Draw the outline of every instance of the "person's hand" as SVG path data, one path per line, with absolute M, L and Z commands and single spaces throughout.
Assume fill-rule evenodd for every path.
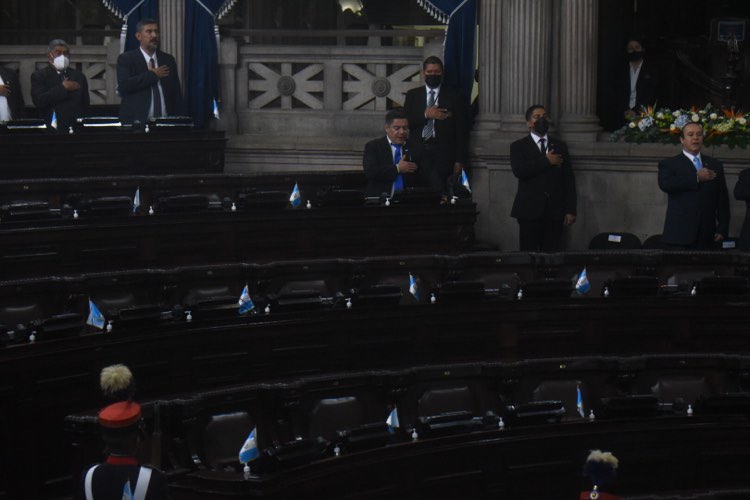
M 453 169 L 453 173 L 458 176 L 461 172 L 461 171 L 465 169 L 465 165 L 463 163 L 457 162 L 454 165 Z
M 450 114 L 446 108 L 439 108 L 438 105 L 434 105 L 426 109 L 425 113 L 426 119 L 444 120 L 450 116 Z
M 707 168 L 703 167 L 697 171 L 698 181 L 700 182 L 704 182 L 712 180 L 716 178 L 716 172 Z
M 714 236 L 714 240 L 715 242 L 719 242 L 724 240 L 724 236 L 722 234 L 718 233 L 717 232 Z
M 576 215 L 572 214 L 565 214 L 564 221 L 564 225 L 569 226 L 570 226 L 575 223 L 576 219 Z
M 553 151 L 549 151 L 546 153 L 546 157 L 549 163 L 554 166 L 558 166 L 562 164 L 563 163 L 563 159 L 562 155 L 557 153 Z
M 159 79 L 161 79 L 169 75 L 169 67 L 165 65 L 163 66 L 159 66 L 155 68 L 150 68 L 149 71 L 151 71 L 155 73 Z
M 397 164 L 397 169 L 399 173 L 412 173 L 416 171 L 419 166 L 415 163 L 403 159 Z
M 80 89 L 80 84 L 77 82 L 72 80 L 66 79 L 64 80 L 63 80 L 62 84 L 66 91 L 70 92 L 73 91 Z
M 10 97 L 11 91 L 10 86 L 7 84 L 3 84 L 5 85 L 0 85 L 0 96 L 6 97 Z

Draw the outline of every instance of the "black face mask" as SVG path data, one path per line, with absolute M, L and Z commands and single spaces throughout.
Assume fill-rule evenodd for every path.
M 425 82 L 428 87 L 432 88 L 436 88 L 440 86 L 442 81 L 442 75 L 426 75 L 425 78 Z
M 547 118 L 542 117 L 535 121 L 534 126 L 534 131 L 538 133 L 541 137 L 545 135 L 549 129 L 550 124 Z
M 626 54 L 628 61 L 635 62 L 633 61 L 638 61 L 643 59 L 643 51 L 633 51 L 635 52 L 630 52 Z

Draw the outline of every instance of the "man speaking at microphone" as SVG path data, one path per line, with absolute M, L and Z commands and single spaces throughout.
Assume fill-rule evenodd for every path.
M 138 48 L 124 53 L 119 56 L 117 63 L 118 92 L 122 99 L 120 110 L 120 119 L 123 124 L 144 123 L 150 119 L 176 115 L 180 110 L 182 98 L 179 78 L 175 60 L 171 55 L 158 50 L 159 36 L 159 27 L 157 21 L 150 19 L 142 19 L 136 26 L 136 38 L 140 44 Z
M 386 135 L 368 142 L 365 147 L 363 157 L 363 168 L 368 181 L 366 191 L 366 197 L 376 197 L 384 194 L 388 197 L 409 187 L 431 187 L 437 192 L 442 192 L 442 184 L 435 171 L 419 167 L 422 156 L 422 149 L 420 143 L 409 140 L 409 124 L 403 109 L 393 109 L 386 114 L 384 128 Z
M 559 140 L 548 137 L 549 122 L 545 109 L 540 105 L 533 105 L 527 109 L 525 116 L 530 133 L 510 145 L 510 160 L 512 171 L 518 181 L 517 191 L 510 216 L 518 219 L 520 250 L 528 252 L 553 252 L 561 250 L 561 244 L 563 227 L 572 225 L 576 218 L 576 195 L 575 182 L 566 144 Z
M 75 124 L 78 118 L 86 116 L 89 106 L 89 94 L 87 80 L 83 73 L 69 66 L 70 49 L 67 43 L 59 38 L 50 42 L 48 46 L 48 65 L 34 72 L 31 76 L 31 92 L 32 100 L 38 111 L 48 124 L 52 124 L 53 114 L 59 131 L 66 131 Z

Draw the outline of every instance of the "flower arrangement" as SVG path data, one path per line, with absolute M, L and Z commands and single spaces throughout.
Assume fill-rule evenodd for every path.
M 742 111 L 733 109 L 727 109 L 717 110 L 709 104 L 704 109 L 698 109 L 694 107 L 688 110 L 682 109 L 672 110 L 668 108 L 657 109 L 653 106 L 643 107 L 640 113 L 629 118 L 627 124 L 613 133 L 611 137 L 612 142 L 622 139 L 626 142 L 642 143 L 646 142 L 669 143 L 678 143 L 681 129 L 688 123 L 697 123 L 702 125 L 705 136 L 704 143 L 709 146 L 725 144 L 731 149 L 738 147 L 745 149 L 750 143 L 750 130 L 748 126 L 748 119 Z

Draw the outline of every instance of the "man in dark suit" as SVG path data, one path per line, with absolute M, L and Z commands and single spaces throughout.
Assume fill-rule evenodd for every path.
M 466 166 L 468 155 L 467 103 L 454 89 L 442 84 L 443 64 L 439 58 L 430 55 L 423 63 L 422 75 L 426 85 L 413 89 L 406 93 L 404 109 L 409 122 L 412 138 L 423 143 L 424 150 L 422 167 L 436 171 L 444 185 L 449 176 L 458 176 Z
M 142 19 L 136 26 L 136 37 L 140 44 L 139 48 L 124 53 L 119 56 L 117 63 L 118 92 L 121 97 L 120 121 L 127 124 L 144 123 L 150 119 L 178 114 L 181 108 L 182 96 L 175 59 L 170 55 L 158 50 L 159 34 L 158 23 L 152 19 Z
M 619 112 L 623 113 L 622 117 L 629 117 L 640 113 L 641 107 L 654 105 L 658 98 L 658 81 L 655 73 L 645 60 L 642 44 L 638 40 L 632 39 L 627 42 L 626 49 L 626 56 L 628 61 L 627 68 L 620 77 L 621 87 L 619 101 Z
M 52 124 L 53 113 L 56 118 L 58 130 L 67 132 L 69 128 L 75 125 L 77 119 L 86 116 L 89 106 L 89 93 L 87 80 L 83 73 L 69 66 L 70 53 L 68 44 L 59 38 L 50 42 L 48 48 L 48 65 L 34 72 L 31 76 L 31 92 L 32 100 L 38 111 L 48 124 Z
M 25 113 L 25 106 L 17 72 L 6 68 L 0 65 L 0 122 L 5 122 L 14 119 L 23 118 Z
M 691 122 L 682 127 L 680 139 L 683 151 L 677 156 L 658 162 L 658 183 L 661 190 L 668 194 L 668 203 L 662 239 L 667 248 L 708 250 L 727 236 L 730 217 L 728 192 L 722 163 L 714 158 L 701 154 L 704 134 L 701 124 Z
M 438 192 L 442 192 L 442 185 L 440 179 L 434 171 L 428 170 L 421 166 L 423 152 L 420 142 L 409 140 L 409 123 L 402 109 L 390 110 L 386 115 L 385 128 L 386 136 L 368 142 L 365 147 L 363 157 L 363 168 L 368 181 L 366 192 L 366 196 L 380 196 L 384 193 L 389 197 L 394 193 L 410 187 L 430 187 Z
M 518 220 L 519 228 L 520 251 L 545 251 L 549 252 L 561 250 L 562 227 L 572 225 L 576 218 L 576 193 L 574 177 L 566 144 L 547 135 L 549 123 L 544 107 L 540 105 L 533 105 L 527 109 L 525 116 L 530 133 L 523 138 L 512 143 L 510 149 L 510 160 L 513 173 L 518 178 L 518 188 L 510 215 Z

